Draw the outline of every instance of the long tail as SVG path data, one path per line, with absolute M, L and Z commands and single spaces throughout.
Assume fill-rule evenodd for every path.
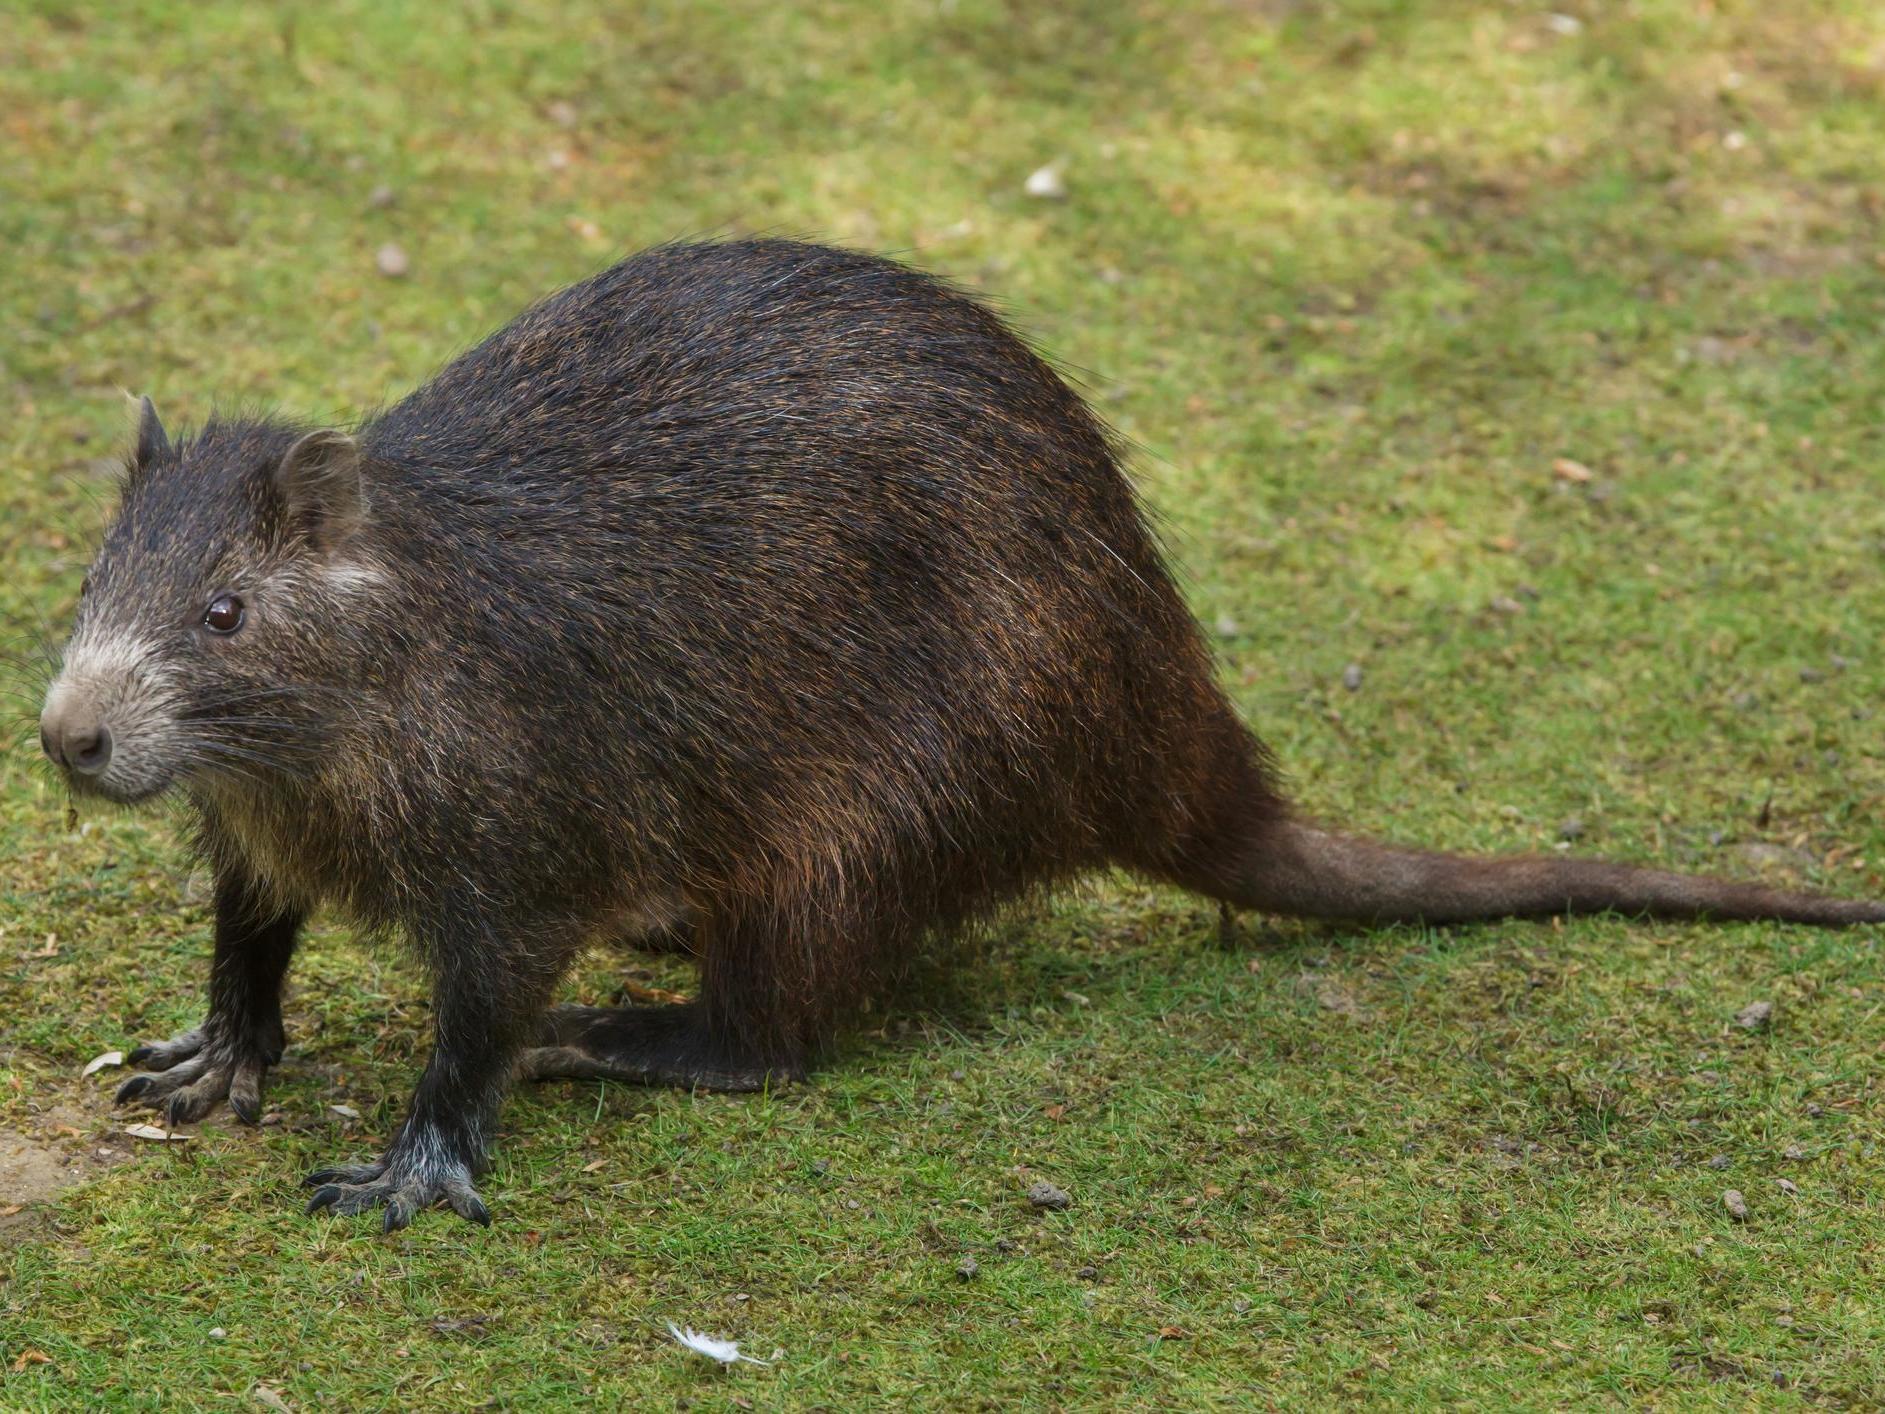
M 1669 919 L 1768 920 L 1830 926 L 1885 922 L 1885 902 L 1847 899 L 1573 857 L 1466 857 L 1404 849 L 1325 831 L 1286 817 L 1265 820 L 1231 869 L 1215 870 L 1204 891 L 1238 906 L 1296 916 L 1357 921 L 1446 923 L 1497 918 L 1609 912 Z

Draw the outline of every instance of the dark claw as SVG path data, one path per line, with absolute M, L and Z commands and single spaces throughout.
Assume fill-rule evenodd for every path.
M 261 1112 L 261 1088 L 263 1065 L 250 1059 L 239 1064 L 230 1081 L 227 1098 L 231 1109 L 242 1122 L 251 1125 L 259 1124 Z
M 126 1056 L 126 1063 L 133 1065 L 138 1065 L 150 1059 L 156 1052 L 156 1047 L 152 1044 L 144 1044 L 136 1047 Z
M 395 1196 L 387 1201 L 383 1223 L 383 1232 L 390 1233 L 408 1227 L 414 1214 L 413 1208 L 409 1201 L 401 1197 Z
M 492 1217 L 486 1205 L 475 1195 L 470 1195 L 459 1203 L 454 1205 L 455 1210 L 463 1217 L 488 1229 L 492 1224 Z
M 343 1195 L 343 1190 L 338 1186 L 330 1184 L 319 1189 L 309 1200 L 304 1211 L 308 1214 L 316 1213 L 335 1204 Z M 319 1175 L 310 1176 L 310 1182 Z
M 117 1090 L 114 1097 L 114 1104 L 123 1104 L 146 1091 L 154 1082 L 153 1076 L 146 1074 L 137 1074 L 126 1080 Z

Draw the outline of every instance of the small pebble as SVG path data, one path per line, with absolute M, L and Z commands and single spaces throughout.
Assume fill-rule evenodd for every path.
M 979 1264 L 972 1255 L 965 1255 L 956 1266 L 956 1274 L 959 1279 L 966 1281 L 973 1279 L 979 1272 Z
M 375 266 L 381 274 L 390 278 L 398 278 L 406 275 L 410 267 L 409 259 L 403 248 L 396 243 L 388 242 L 380 247 L 375 256 Z
M 1570 842 L 1578 840 L 1584 835 L 1586 828 L 1585 823 L 1581 817 L 1573 816 L 1563 821 L 1559 826 L 1558 835 L 1559 841 Z
M 1363 668 L 1357 663 L 1350 662 L 1344 669 L 1342 676 L 1343 686 L 1350 692 L 1358 692 L 1363 683 Z
M 1097 1268 L 1087 1264 L 1077 1269 L 1075 1274 L 1078 1279 L 1090 1281 L 1096 1279 L 1099 1274 Z
M 996 1250 L 1004 1255 L 1013 1253 L 1016 1249 L 1015 1243 L 1006 1237 L 997 1239 L 994 1245 Z
M 1724 1154 L 1719 1154 L 1710 1158 L 1707 1162 L 1708 1167 L 1715 1170 L 1725 1170 L 1731 1166 L 1730 1157 Z
M 397 194 L 392 186 L 382 183 L 374 187 L 369 194 L 367 201 L 369 208 L 379 210 L 389 207 L 395 202 Z
M 1776 1180 L 1777 1184 L 1781 1190 L 1791 1196 L 1797 1196 L 1799 1191 L 1796 1184 L 1789 1179 L 1783 1177 Z
M 1822 1106 L 1817 1103 L 1808 1103 L 1805 1107 L 1805 1112 L 1808 1117 L 1815 1118 L 1821 1117 L 1824 1112 Z
M 1735 1024 L 1742 1029 L 1751 1031 L 1762 1029 L 1771 1021 L 1774 1009 L 1772 1001 L 1760 1000 L 1747 1005 L 1735 1016 Z
M 1028 1187 L 1027 1194 L 1028 1201 L 1036 1208 L 1054 1210 L 1065 1210 L 1071 1203 L 1070 1194 L 1046 1181 L 1038 1181 Z
M 220 1327 L 210 1328 L 208 1333 L 208 1337 L 213 1340 L 222 1340 L 226 1338 L 227 1333 L 225 1329 Z
M 1749 1210 L 1744 1196 L 1739 1190 L 1729 1189 L 1723 1195 L 1723 1203 L 1731 1218 L 1738 1222 L 1748 1222 Z
M 1783 1151 L 1783 1158 L 1796 1161 L 1802 1160 L 1806 1157 L 1804 1149 L 1796 1144 L 1789 1144 Z

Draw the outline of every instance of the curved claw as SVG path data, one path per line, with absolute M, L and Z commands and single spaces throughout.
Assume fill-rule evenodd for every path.
M 155 1072 L 162 1072 L 196 1056 L 204 1049 L 205 1039 L 204 1030 L 200 1026 L 180 1034 L 168 1040 L 142 1044 L 132 1049 L 126 1057 L 127 1063 Z
M 459 1216 L 488 1229 L 492 1224 L 492 1217 L 488 1208 L 474 1190 L 466 1187 L 447 1190 L 447 1202 Z
M 342 1195 L 343 1190 L 340 1186 L 331 1184 L 321 1187 L 308 1201 L 303 1212 L 313 1214 L 336 1203 Z
M 150 1074 L 140 1073 L 130 1077 L 121 1084 L 114 1096 L 113 1104 L 123 1104 L 133 1100 L 150 1088 L 155 1083 L 156 1077 Z
M 227 1097 L 231 1109 L 242 1122 L 254 1126 L 260 1123 L 262 1110 L 261 1099 L 261 1087 L 266 1068 L 265 1063 L 257 1059 L 249 1059 L 238 1063 L 229 1082 Z

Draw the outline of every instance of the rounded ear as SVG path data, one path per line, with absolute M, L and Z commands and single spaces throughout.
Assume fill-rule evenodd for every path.
M 288 517 L 318 550 L 334 549 L 365 522 L 367 508 L 362 478 L 360 448 L 353 438 L 338 430 L 325 429 L 307 433 L 292 445 L 275 468 L 274 481 Z
M 134 470 L 141 471 L 158 458 L 169 454 L 171 445 L 150 397 L 146 395 L 139 399 L 132 465 Z

